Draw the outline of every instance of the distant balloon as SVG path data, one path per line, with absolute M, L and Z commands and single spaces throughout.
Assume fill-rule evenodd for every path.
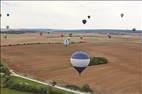
M 71 34 L 70 32 L 69 37 L 72 37 L 72 33 Z
M 7 26 L 6 25 L 6 29 L 9 29 L 11 27 Z
M 84 19 L 83 21 L 82 19 L 82 23 L 85 24 L 88 22 Z
M 2 15 L 3 14 L 0 14 L 0 18 Z
M 92 16 L 88 16 L 88 19 L 92 18 L 90 17 Z
M 64 37 L 64 34 L 61 34 L 61 37 Z
M 136 31 L 136 28 L 133 28 L 132 31 Z
M 43 32 L 38 33 L 40 34 L 41 37 L 43 34 Z
M 81 51 L 77 51 L 73 53 L 71 57 L 70 61 L 73 67 L 77 70 L 80 75 L 86 67 L 87 69 L 87 65 L 88 66 L 90 62 L 90 58 L 88 54 L 85 52 Z
M 8 14 L 7 12 L 7 16 L 10 16 L 9 12 Z
M 121 18 L 125 15 L 123 13 L 120 14 Z
M 5 34 L 4 38 L 7 39 L 7 36 Z
M 80 39 L 82 40 L 83 38 L 81 35 Z
M 65 39 L 64 41 L 64 45 L 67 47 L 70 43 L 69 39 Z
M 108 34 L 107 32 L 107 36 L 110 40 L 111 36 L 109 33 Z

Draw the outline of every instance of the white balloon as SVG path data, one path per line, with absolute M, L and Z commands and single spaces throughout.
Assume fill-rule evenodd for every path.
M 67 46 L 71 43 L 70 42 L 69 39 L 65 39 L 64 41 L 64 45 Z

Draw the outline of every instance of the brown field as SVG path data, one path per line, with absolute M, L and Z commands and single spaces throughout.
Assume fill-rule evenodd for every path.
M 142 79 L 142 60 L 141 62 L 142 55 L 141 57 L 142 49 L 141 51 L 142 44 L 138 43 L 135 43 L 135 41 L 139 41 L 137 37 L 127 36 L 122 37 L 114 36 L 115 37 L 109 40 L 103 36 L 99 35 L 98 36 L 100 37 L 94 38 L 95 37 L 83 39 L 88 42 L 87 43 L 77 44 L 72 44 L 67 47 L 66 47 L 62 44 L 43 44 L 23 45 L 15 46 L 1 47 L 1 56 L 3 60 L 7 63 L 9 67 L 18 73 L 22 73 L 31 75 L 37 78 L 45 80 L 52 80 L 56 81 L 60 84 L 72 84 L 79 85 L 81 86 L 85 84 L 89 84 L 93 90 L 99 94 L 142 94 L 142 89 L 141 85 Z M 109 61 L 109 63 L 107 64 L 102 65 L 90 66 L 83 72 L 81 76 L 79 76 L 77 72 L 72 67 L 70 64 L 70 57 L 73 52 L 77 51 L 78 50 L 82 50 L 88 52 L 91 56 L 106 57 Z M 3 45 L 11 43 L 20 43 L 21 40 L 23 42 L 27 41 L 29 42 L 30 40 L 35 41 L 46 43 L 50 41 L 48 38 L 46 42 L 43 37 L 36 40 L 37 36 L 24 38 L 26 37 L 19 37 L 17 34 L 17 38 L 14 41 L 13 36 L 11 39 L 7 39 L 7 40 L 2 39 L 2 45 Z M 51 40 L 53 41 L 56 40 L 62 42 L 63 39 L 59 38 L 55 38 Z M 74 39 L 71 40 L 73 40 L 80 39 L 78 38 Z M 22 35 L 25 36 L 27 35 Z
M 39 36 L 39 33 L 30 33 L 20 34 L 1 34 L 1 45 L 15 44 L 30 43 L 40 43 L 38 42 L 43 43 L 63 43 L 64 38 L 62 38 L 60 37 L 62 33 L 57 33 L 55 32 L 54 34 L 54 32 L 50 34 L 44 33 L 43 32 L 43 37 Z M 71 39 L 73 42 L 79 42 L 80 40 L 81 39 L 77 36 L 86 36 L 84 37 L 84 41 L 85 41 L 89 43 L 93 43 L 96 42 L 94 43 L 111 42 L 121 42 L 126 43 L 124 42 L 131 43 L 139 43 L 140 41 L 140 37 L 139 39 L 140 34 L 118 35 L 112 35 L 112 39 L 108 39 L 106 35 L 105 34 L 93 33 L 71 33 L 73 34 L 73 38 L 72 36 Z M 65 37 L 65 38 L 69 38 L 68 35 L 70 33 L 64 33 Z M 4 39 L 4 36 L 6 35 L 7 37 L 7 39 Z

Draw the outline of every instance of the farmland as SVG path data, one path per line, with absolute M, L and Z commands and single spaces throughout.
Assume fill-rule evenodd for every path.
M 80 86 L 87 84 L 96 92 L 102 94 L 141 94 L 141 89 L 140 84 L 142 80 L 141 77 L 142 73 L 141 67 L 142 63 L 141 60 L 142 56 L 141 55 L 142 51 L 141 49 L 142 45 L 140 42 L 139 38 L 136 34 L 130 35 L 113 35 L 111 39 L 109 39 L 103 34 L 98 34 L 92 33 L 94 34 L 87 33 L 88 36 L 84 37 L 83 41 L 85 41 L 84 43 L 80 43 L 80 38 L 76 36 L 85 35 L 78 32 L 75 37 L 70 37 L 71 41 L 76 42 L 66 47 L 62 44 L 64 39 L 60 37 L 60 34 L 56 33 L 49 34 L 45 34 L 42 36 L 40 36 L 36 33 L 27 33 L 25 34 L 7 34 L 8 38 L 6 39 L 3 38 L 4 35 L 2 35 L 1 40 L 1 45 L 17 44 L 30 43 L 41 43 L 39 44 L 23 45 L 11 46 L 1 47 L 1 56 L 3 60 L 7 63 L 7 65 L 17 73 L 29 75 L 38 79 L 50 81 L 55 81 L 61 85 L 72 84 Z M 77 72 L 73 68 L 70 64 L 70 58 L 71 54 L 78 50 L 82 50 L 88 53 L 91 57 L 96 56 L 100 57 L 104 57 L 108 59 L 109 63 L 102 65 L 90 66 L 79 76 Z

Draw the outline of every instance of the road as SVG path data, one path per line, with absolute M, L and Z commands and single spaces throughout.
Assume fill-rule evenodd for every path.
M 53 86 L 51 84 L 47 83 L 34 79 L 23 76 L 16 73 L 12 70 L 10 70 L 12 76 L 14 76 L 22 78 L 36 82 L 41 84 L 50 86 L 54 88 L 55 88 L 69 92 L 71 92 L 77 94 L 90 94 L 92 94 L 87 92 L 87 93 L 86 92 L 82 92 L 70 89 L 63 87 L 57 85 Z

